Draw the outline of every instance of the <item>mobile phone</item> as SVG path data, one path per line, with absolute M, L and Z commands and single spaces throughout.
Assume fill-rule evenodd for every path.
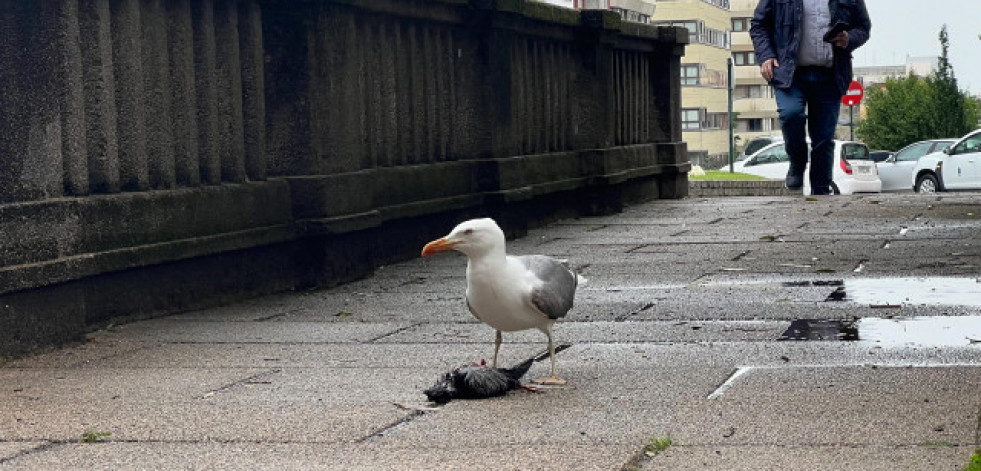
M 849 29 L 848 23 L 840 20 L 834 24 L 823 37 L 823 41 L 829 43 L 833 41 L 836 36 L 840 33 Z

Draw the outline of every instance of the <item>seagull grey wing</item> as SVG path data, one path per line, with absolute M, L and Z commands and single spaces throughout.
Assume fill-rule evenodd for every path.
M 531 300 L 532 304 L 551 319 L 558 319 L 565 316 L 568 311 L 573 307 L 574 297 L 578 281 L 576 276 L 566 264 L 550 257 L 538 255 L 516 257 L 524 266 L 542 280 L 543 284 L 532 291 Z

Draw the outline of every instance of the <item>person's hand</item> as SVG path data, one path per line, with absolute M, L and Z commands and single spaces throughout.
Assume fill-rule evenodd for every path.
M 779 63 L 776 58 L 772 58 L 765 61 L 761 66 L 761 74 L 764 79 L 768 81 L 772 81 L 774 74 L 774 69 L 780 67 Z
M 848 47 L 849 41 L 849 36 L 847 31 L 842 31 L 832 40 L 832 44 L 838 47 L 844 49 Z

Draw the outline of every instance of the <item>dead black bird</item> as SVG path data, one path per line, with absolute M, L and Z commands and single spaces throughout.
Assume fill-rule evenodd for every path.
M 468 365 L 459 367 L 445 374 L 431 387 L 424 391 L 429 400 L 443 405 L 453 399 L 480 399 L 504 395 L 510 391 L 521 387 L 520 379 L 530 368 L 535 359 L 530 359 L 513 368 L 492 368 L 482 365 Z

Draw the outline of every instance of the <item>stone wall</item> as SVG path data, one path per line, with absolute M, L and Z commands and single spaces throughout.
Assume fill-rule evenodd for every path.
M 679 66 L 686 36 L 682 30 L 621 23 L 613 12 L 579 12 L 521 0 L 10 0 L 0 4 L 0 204 L 0 356 L 18 354 L 43 345 L 61 343 L 112 319 L 188 310 L 269 292 L 339 283 L 371 274 L 376 266 L 417 255 L 421 243 L 445 232 L 462 217 L 497 216 L 511 236 L 557 216 L 611 212 L 638 200 L 685 197 L 689 165 L 680 130 Z

